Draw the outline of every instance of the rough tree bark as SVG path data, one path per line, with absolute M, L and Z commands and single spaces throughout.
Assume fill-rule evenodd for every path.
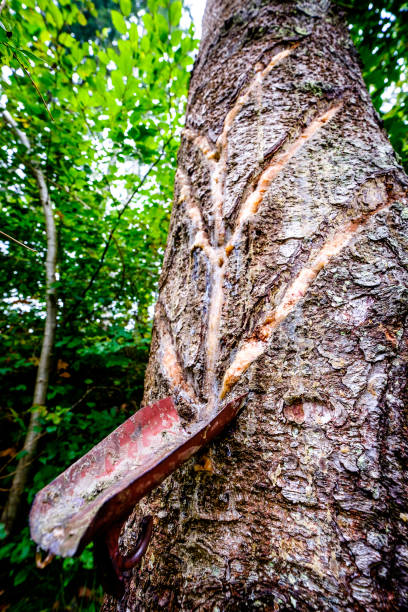
M 11 488 L 0 520 L 4 523 L 7 533 L 12 531 L 19 511 L 30 468 L 36 454 L 39 439 L 40 417 L 40 407 L 45 405 L 47 393 L 52 352 L 54 345 L 57 310 L 57 304 L 55 284 L 56 263 L 57 259 L 57 235 L 53 213 L 53 209 L 44 175 L 34 158 L 31 145 L 25 133 L 19 129 L 17 124 L 8 111 L 3 111 L 3 117 L 6 123 L 13 131 L 17 139 L 25 149 L 25 157 L 27 170 L 34 176 L 38 189 L 39 199 L 44 213 L 47 241 L 47 252 L 45 265 L 46 279 L 46 316 L 44 332 L 33 397 L 33 404 L 23 448 L 24 453 L 18 463 L 12 482 Z
M 247 402 L 235 425 L 201 457 L 190 461 L 136 508 L 123 537 L 123 547 L 131 547 L 133 528 L 146 513 L 155 515 L 155 533 L 141 568 L 135 572 L 121 603 L 106 598 L 104 610 L 366 610 L 370 611 L 408 609 L 407 544 L 408 515 L 405 464 L 407 453 L 407 414 L 404 408 L 407 350 L 406 337 L 407 221 L 406 177 L 398 164 L 362 80 L 357 58 L 341 16 L 327 1 L 209 0 L 205 13 L 203 39 L 191 83 L 185 129 L 179 154 L 174 207 L 160 286 L 150 360 L 146 378 L 145 402 L 176 395 L 187 420 L 218 409 L 222 402 L 248 392 Z

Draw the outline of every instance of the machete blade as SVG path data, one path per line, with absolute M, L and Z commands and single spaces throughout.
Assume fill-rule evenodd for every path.
M 109 526 L 125 520 L 139 500 L 157 486 L 170 474 L 223 430 L 226 425 L 237 415 L 244 396 L 227 403 L 213 418 L 184 425 L 171 397 L 142 408 L 37 494 L 30 511 L 30 526 L 32 539 L 45 551 L 65 557 L 79 554 L 94 537 L 109 530 Z

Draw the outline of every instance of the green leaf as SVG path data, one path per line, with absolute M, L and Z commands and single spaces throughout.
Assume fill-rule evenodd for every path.
M 161 42 L 165 42 L 167 40 L 168 34 L 168 23 L 165 17 L 159 13 L 157 13 L 154 18 L 155 23 L 156 23 L 159 34 L 159 35 Z
M 37 56 L 29 51 L 25 49 L 20 49 L 19 51 L 23 54 L 37 63 L 38 62 L 45 65 L 49 65 L 45 60 Z
M 137 43 L 138 39 L 138 34 L 137 25 L 134 23 L 132 23 L 130 27 L 129 34 L 129 39 L 133 45 L 134 44 Z
M 177 26 L 179 23 L 181 18 L 182 10 L 182 2 L 178 0 L 175 1 L 170 4 L 169 15 L 170 24 L 173 26 Z
M 104 50 L 100 50 L 102 51 L 99 51 L 98 56 L 101 61 L 104 65 L 106 65 L 108 64 L 110 60 L 108 56 Z
M 5 34 L 6 39 L 9 38 L 11 38 L 12 34 L 12 32 L 10 28 L 5 26 L 0 20 L 0 28 L 2 29 Z
M 65 32 L 62 32 L 59 36 L 59 41 L 64 45 L 70 48 L 71 47 L 75 44 L 75 40 L 72 36 Z
M 125 21 L 122 15 L 122 14 L 117 11 L 113 10 L 111 10 L 111 14 L 112 22 L 115 28 L 119 33 L 124 34 L 125 34 L 127 30 Z
M 182 37 L 182 31 L 177 29 L 178 30 L 174 30 L 171 34 L 171 44 L 176 47 L 180 44 Z
M 151 33 L 154 29 L 154 25 L 152 15 L 148 13 L 147 13 L 143 16 L 142 20 L 147 32 Z
M 78 23 L 83 26 L 86 26 L 87 24 L 87 20 L 83 14 L 79 12 L 77 18 Z
M 125 90 L 125 86 L 122 75 L 119 71 L 114 71 L 111 75 L 112 82 L 114 87 L 117 98 L 121 99 L 123 95 Z
M 64 23 L 64 20 L 62 15 L 59 9 L 53 2 L 49 2 L 48 4 L 47 2 L 47 11 L 51 17 L 55 24 L 58 29 L 61 29 Z
M 14 578 L 13 582 L 14 586 L 17 586 L 22 583 L 26 581 L 29 572 L 28 568 L 24 568 L 18 572 Z
M 9 45 L 10 47 L 13 51 L 16 58 L 23 66 L 27 68 L 31 68 L 31 67 L 27 59 L 23 53 L 19 50 Z
M 131 0 L 120 0 L 120 9 L 124 16 L 126 17 L 130 15 L 132 8 Z

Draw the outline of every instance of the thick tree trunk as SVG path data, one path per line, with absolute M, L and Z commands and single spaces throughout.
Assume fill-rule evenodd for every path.
M 44 332 L 33 397 L 33 404 L 23 448 L 24 454 L 19 460 L 1 520 L 5 525 L 7 532 L 11 532 L 15 524 L 21 505 L 22 498 L 28 478 L 30 467 L 36 455 L 39 437 L 40 419 L 40 408 L 46 404 L 51 359 L 54 345 L 57 311 L 57 304 L 55 284 L 56 279 L 57 245 L 57 235 L 53 213 L 53 209 L 44 175 L 32 157 L 32 151 L 30 143 L 26 135 L 18 127 L 16 122 L 8 112 L 4 111 L 3 116 L 8 126 L 12 129 L 20 143 L 25 147 L 27 156 L 26 161 L 27 170 L 34 175 L 38 188 L 39 198 L 44 213 L 47 241 L 47 253 L 45 265 L 46 281 L 46 316 Z
M 407 546 L 408 515 L 405 464 L 407 453 L 407 414 L 404 408 L 407 351 L 404 302 L 407 273 L 407 183 L 369 99 L 345 25 L 326 0 L 290 2 L 227 0 L 209 0 L 205 14 L 203 40 L 191 83 L 186 124 L 180 151 L 173 214 L 162 276 L 144 398 L 146 402 L 176 395 L 187 419 L 218 410 L 221 403 L 248 392 L 247 402 L 235 425 L 199 459 L 191 460 L 139 505 L 133 516 L 135 526 L 146 512 L 155 516 L 155 531 L 144 562 L 134 575 L 121 604 L 107 599 L 104 610 L 126 609 L 133 610 L 387 610 L 408 609 Z M 132 520 L 124 536 L 124 546 L 131 544 Z

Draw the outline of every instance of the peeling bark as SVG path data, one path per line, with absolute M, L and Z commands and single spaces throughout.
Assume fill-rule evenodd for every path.
M 131 546 L 133 525 L 145 514 L 155 515 L 154 536 L 140 570 L 135 571 L 122 602 L 106 599 L 104 610 L 366 610 L 370 612 L 408 609 L 408 555 L 406 370 L 407 354 L 407 180 L 381 127 L 362 80 L 355 53 L 340 15 L 325 1 L 275 1 L 209 0 L 205 13 L 203 38 L 190 89 L 186 125 L 179 154 L 174 205 L 162 276 L 145 391 L 145 403 L 173 394 L 189 419 L 217 411 L 222 403 L 249 391 L 247 404 L 234 425 L 200 457 L 190 461 L 138 506 L 123 535 L 123 547 Z

